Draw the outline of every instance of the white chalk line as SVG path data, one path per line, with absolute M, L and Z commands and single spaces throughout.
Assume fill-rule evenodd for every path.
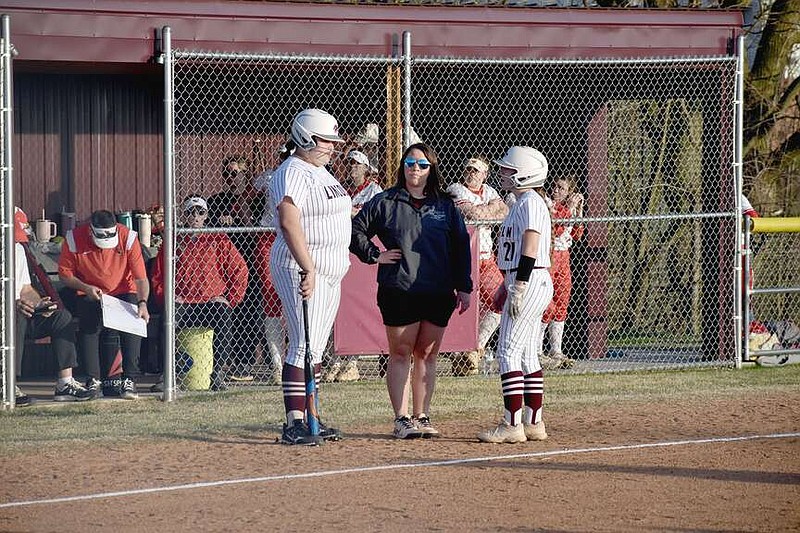
M 204 482 L 102 493 L 46 499 L 0 503 L 0 509 L 45 504 L 53 504 L 165 492 L 197 489 L 230 485 L 327 477 L 339 475 L 405 469 L 413 469 L 495 461 L 537 458 L 592 453 L 666 447 L 705 444 L 726 443 L 765 439 L 780 439 L 800 437 L 800 432 L 709 438 L 609 446 L 555 450 L 496 456 L 490 456 L 412 463 L 393 464 L 320 471 L 314 472 L 256 477 Z

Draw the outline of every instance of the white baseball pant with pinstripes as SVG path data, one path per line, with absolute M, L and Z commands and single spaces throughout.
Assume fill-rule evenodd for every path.
M 330 276 L 318 273 L 316 277 L 315 288 L 308 302 L 309 329 L 313 364 L 320 364 L 331 332 L 340 302 L 342 276 Z M 305 342 L 302 319 L 302 298 L 299 292 L 300 275 L 298 271 L 279 267 L 272 270 L 273 283 L 282 303 L 289 339 L 288 350 L 285 362 L 300 369 L 305 367 Z
M 500 375 L 513 371 L 521 371 L 526 375 L 542 369 L 538 356 L 537 340 L 542 326 L 541 319 L 553 296 L 553 284 L 548 269 L 533 269 L 524 297 L 522 309 L 519 316 L 515 319 L 511 319 L 508 311 L 510 303 L 510 298 L 506 299 L 501 318 L 497 354 L 499 365 Z M 505 275 L 504 284 L 508 290 L 514 283 L 516 279 L 516 272 L 510 272 Z

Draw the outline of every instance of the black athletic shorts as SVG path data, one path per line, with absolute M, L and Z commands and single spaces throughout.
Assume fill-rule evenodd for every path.
M 446 327 L 456 306 L 456 298 L 454 293 L 410 293 L 406 291 L 394 288 L 378 287 L 377 302 L 380 309 L 384 325 L 394 327 L 407 325 L 425 320 L 441 327 Z

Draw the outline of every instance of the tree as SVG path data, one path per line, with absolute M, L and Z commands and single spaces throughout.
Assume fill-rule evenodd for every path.
M 800 0 L 776 0 L 757 15 L 755 21 L 748 29 L 751 39 L 759 39 L 757 46 L 745 79 L 744 160 L 745 189 L 754 205 L 768 215 L 800 216 L 800 92 L 800 77 L 798 73 L 798 57 L 800 50 Z
M 745 63 L 749 66 L 745 74 L 744 148 L 743 153 L 744 191 L 758 211 L 765 215 L 800 216 L 800 0 L 724 0 L 718 3 L 707 0 L 595 0 L 593 4 L 604 7 L 668 8 L 685 7 L 707 8 L 714 5 L 727 9 L 744 9 L 755 14 L 745 29 L 747 42 L 756 46 L 745 46 L 751 52 Z

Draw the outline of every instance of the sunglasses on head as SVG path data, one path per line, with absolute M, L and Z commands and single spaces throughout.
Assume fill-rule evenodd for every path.
M 185 211 L 185 215 L 190 216 L 195 215 L 199 215 L 203 216 L 207 214 L 207 210 L 206 209 L 198 208 L 192 208 Z
M 416 164 L 420 169 L 424 170 L 430 168 L 431 164 L 428 160 L 423 158 L 419 159 L 410 158 L 406 158 L 404 161 L 405 166 L 408 168 L 412 168 Z

